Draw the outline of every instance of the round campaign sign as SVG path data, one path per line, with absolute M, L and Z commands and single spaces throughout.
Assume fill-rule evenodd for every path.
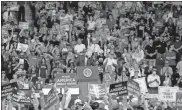
M 89 77 L 93 74 L 92 73 L 91 69 L 87 68 L 85 69 L 84 69 L 83 73 L 85 77 Z

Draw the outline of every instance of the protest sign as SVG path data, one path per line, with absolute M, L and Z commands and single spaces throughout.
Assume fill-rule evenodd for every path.
M 138 83 L 131 79 L 128 79 L 127 87 L 128 93 L 133 94 L 131 95 L 135 95 L 139 97 L 140 95 L 140 88 Z
M 182 110 L 182 92 L 177 92 L 176 95 L 176 106 L 177 110 Z
M 58 88 L 63 88 L 65 86 L 69 87 L 73 87 L 76 86 L 77 83 L 76 78 L 76 74 L 57 74 L 55 79 L 57 83 L 56 83 Z
M 19 29 L 29 29 L 29 23 L 27 22 L 19 22 Z
M 139 84 L 140 90 L 141 93 L 146 94 L 144 93 L 148 92 L 147 86 L 146 82 L 145 77 L 141 77 L 143 78 L 138 78 L 133 80 L 135 81 Z
M 28 45 L 26 44 L 18 43 L 17 48 L 17 49 L 15 50 L 20 51 L 26 52 L 28 48 Z
M 90 95 L 97 98 L 103 97 L 107 94 L 106 85 L 104 84 L 90 84 L 88 85 L 89 93 Z
M 17 88 L 17 83 L 15 82 L 13 83 L 12 83 L 5 85 L 1 86 L 1 97 L 4 98 L 8 96 L 10 93 L 11 95 L 13 90 L 16 86 Z
M 31 91 L 29 90 L 26 91 L 22 90 L 13 90 L 12 95 L 12 100 L 15 102 L 26 105 L 31 105 Z
M 111 84 L 109 89 L 109 93 L 113 93 L 119 96 L 127 95 L 128 94 L 127 87 L 127 81 L 123 82 L 122 82 Z
M 154 98 L 159 99 L 159 95 L 157 94 L 146 94 L 145 97 L 147 99 L 153 99 Z
M 57 96 L 56 97 L 56 92 L 53 87 L 49 92 L 47 98 L 45 108 L 45 110 L 47 110 L 56 104 L 57 101 L 59 100 Z
M 93 67 L 89 66 L 79 66 L 81 67 L 77 67 L 77 81 L 80 82 L 96 82 L 100 80 L 99 78 L 98 67 L 91 66 Z
M 175 102 L 176 100 L 176 93 L 178 92 L 179 88 L 177 87 L 171 87 L 159 86 L 158 90 L 159 94 L 158 92 L 159 96 L 159 100 L 164 101 Z

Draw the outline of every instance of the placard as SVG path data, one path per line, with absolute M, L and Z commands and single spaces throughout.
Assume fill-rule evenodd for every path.
M 18 43 L 17 48 L 17 49 L 15 50 L 20 51 L 26 52 L 28 48 L 28 45 L 26 44 Z
M 111 84 L 109 89 L 109 93 L 113 93 L 119 96 L 123 96 L 128 94 L 127 87 L 127 81 L 123 82 L 122 82 Z
M 79 66 L 81 67 L 77 67 L 77 81 L 80 82 L 96 82 L 100 81 L 99 75 L 97 74 L 99 74 L 98 69 L 98 67 L 90 66 Z
M 77 83 L 76 74 L 57 74 L 55 79 L 57 83 L 55 84 L 57 84 L 56 87 L 60 88 L 64 88 L 64 86 L 71 87 L 77 86 L 76 85 Z
M 106 85 L 104 84 L 89 84 L 88 86 L 89 94 L 94 97 L 99 98 L 103 97 L 107 94 Z
M 133 80 L 135 81 L 139 84 L 140 90 L 141 93 L 146 94 L 144 93 L 148 92 L 147 86 L 146 82 L 145 77 L 141 77 L 143 78 L 138 78 Z
M 1 97 L 4 98 L 8 96 L 10 94 L 11 95 L 14 88 L 18 86 L 16 82 L 13 83 L 12 83 L 5 85 L 1 86 Z
M 176 109 L 178 110 L 182 110 L 182 92 L 177 92 L 176 95 Z
M 49 92 L 47 98 L 45 108 L 45 110 L 47 110 L 56 104 L 57 101 L 59 100 L 57 96 L 56 97 L 56 93 L 53 87 Z
M 29 23 L 27 22 L 19 22 L 19 29 L 29 29 Z
M 138 83 L 131 79 L 128 79 L 127 87 L 128 93 L 130 93 L 131 94 L 139 97 L 140 95 L 140 88 Z
M 26 105 L 31 105 L 31 92 L 32 94 L 31 90 L 27 91 L 21 90 L 15 90 L 15 88 L 12 92 L 12 100 L 15 102 Z
M 171 87 L 159 86 L 158 90 L 159 94 L 158 92 L 159 96 L 159 100 L 167 102 L 165 101 L 174 102 L 176 101 L 176 94 L 179 90 L 179 88 L 177 87 Z

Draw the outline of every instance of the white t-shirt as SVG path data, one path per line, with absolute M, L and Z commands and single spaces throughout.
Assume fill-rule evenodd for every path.
M 86 49 L 85 45 L 83 44 L 77 44 L 74 48 L 74 50 L 78 53 L 82 52 L 85 48 Z
M 157 75 L 154 76 L 153 74 L 149 75 L 147 79 L 149 81 L 147 82 L 154 81 L 153 83 L 149 84 L 149 87 L 158 87 L 159 86 L 161 82 L 160 81 L 160 77 Z M 160 82 L 158 83 L 155 81 L 153 80 L 158 79 L 156 80 Z
M 95 21 L 88 21 L 88 30 L 94 30 L 96 23 Z
M 182 76 L 182 61 L 181 61 L 179 62 L 178 62 L 176 67 L 178 70 L 179 75 Z
M 92 50 L 90 51 L 98 53 L 100 52 L 100 46 L 97 44 L 90 44 L 92 45 L 88 47 L 88 50 Z

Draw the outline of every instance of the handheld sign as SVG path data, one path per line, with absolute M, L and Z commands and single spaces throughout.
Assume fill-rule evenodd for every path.
M 176 106 L 177 110 L 182 110 L 182 92 L 177 92 L 176 95 Z
M 16 82 L 13 82 L 15 83 L 11 83 L 6 85 L 1 86 L 1 96 L 2 98 L 6 98 L 9 94 L 12 94 L 12 92 L 15 86 L 16 88 L 18 86 Z
M 171 87 L 159 86 L 158 93 L 159 91 L 158 95 L 159 93 L 159 100 L 162 101 L 167 102 L 165 101 L 174 102 L 176 101 L 176 93 L 178 92 L 179 88 L 177 87 Z
M 106 85 L 104 84 L 90 84 L 88 85 L 89 93 L 90 95 L 94 97 L 99 98 L 103 97 L 107 94 Z
M 55 105 L 58 100 L 58 96 L 57 98 L 56 93 L 53 87 L 49 92 L 47 98 L 46 105 L 45 106 L 45 110 L 47 110 L 53 106 Z
M 128 93 L 130 93 L 131 94 L 139 97 L 140 95 L 140 88 L 138 83 L 131 79 L 128 79 L 127 87 Z
M 58 88 L 63 88 L 65 86 L 69 87 L 73 87 L 76 86 L 77 83 L 76 74 L 57 74 L 55 79 L 57 83 L 56 83 Z
M 113 93 L 119 96 L 123 96 L 128 94 L 127 87 L 127 81 L 123 82 L 122 82 L 111 84 L 110 87 L 109 92 L 112 93 Z

